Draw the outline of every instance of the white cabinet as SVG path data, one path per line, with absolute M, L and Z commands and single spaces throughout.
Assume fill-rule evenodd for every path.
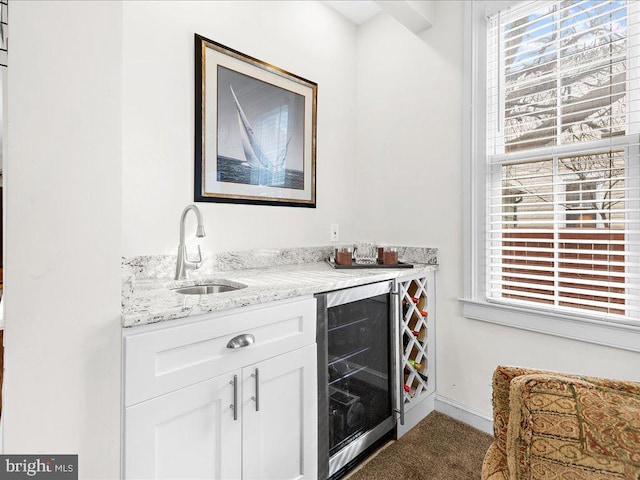
M 309 299 L 255 308 L 240 309 L 224 315 L 204 315 L 193 320 L 169 326 L 160 325 L 128 329 L 124 336 L 124 403 L 126 407 L 247 365 L 315 343 L 316 329 L 316 299 Z M 255 342 L 246 348 L 230 349 L 226 345 L 233 338 L 247 333 L 253 335 Z
M 398 281 L 399 305 L 399 343 L 401 347 L 399 361 L 402 383 L 400 411 L 404 422 L 398 424 L 397 437 L 399 438 L 412 428 L 435 409 L 435 272 L 428 272 L 415 275 L 402 276 Z
M 315 298 L 257 309 L 243 310 L 227 316 L 215 316 L 193 323 L 126 334 L 124 340 L 125 403 L 124 416 L 124 478 L 131 479 L 314 479 L 317 475 L 317 378 L 315 334 Z M 237 349 L 227 349 L 229 339 L 246 334 L 256 338 L 253 344 Z
M 233 402 L 233 376 L 239 377 L 240 371 L 226 374 L 141 403 L 126 409 L 125 420 L 125 475 L 127 479 L 159 478 L 166 479 L 233 479 L 241 477 L 241 423 L 233 418 L 233 412 L 230 406 Z
M 258 480 L 277 479 L 315 479 L 317 471 L 317 390 L 316 349 L 313 345 L 261 362 L 243 370 L 243 394 L 242 415 L 243 443 L 242 478 Z M 308 450 L 312 444 L 314 451 Z

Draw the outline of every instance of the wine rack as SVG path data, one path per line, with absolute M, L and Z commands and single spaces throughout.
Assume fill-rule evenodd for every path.
M 434 391 L 431 375 L 433 367 L 430 363 L 433 358 L 430 351 L 432 343 L 431 320 L 429 316 L 429 277 L 417 277 L 398 281 L 398 289 L 400 305 L 400 326 L 399 333 L 401 337 L 401 366 L 404 377 L 403 392 L 402 392 L 406 410 Z

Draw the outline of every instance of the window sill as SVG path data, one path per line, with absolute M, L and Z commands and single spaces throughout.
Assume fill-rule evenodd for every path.
M 636 352 L 640 352 L 640 326 L 635 326 L 549 312 L 537 311 L 536 310 L 469 299 L 459 299 L 463 306 L 463 315 L 468 318 L 530 331 L 540 333 Z

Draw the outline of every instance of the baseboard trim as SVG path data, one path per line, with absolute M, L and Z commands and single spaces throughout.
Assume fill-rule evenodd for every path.
M 446 397 L 440 395 L 436 395 L 435 402 L 435 410 L 471 426 L 486 433 L 493 435 L 493 419 L 469 408 L 465 405 Z
M 431 393 L 417 403 L 415 403 L 407 409 L 405 404 L 405 411 L 404 426 L 398 420 L 397 427 L 397 437 L 398 439 L 414 427 L 435 409 L 435 394 Z

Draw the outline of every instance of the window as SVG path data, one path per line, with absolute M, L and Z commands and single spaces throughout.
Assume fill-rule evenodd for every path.
M 478 2 L 469 8 L 473 30 L 471 38 L 475 53 L 471 89 L 474 109 L 471 113 L 470 179 L 469 215 L 470 233 L 469 270 L 475 272 L 465 295 L 467 299 L 613 323 L 640 326 L 640 2 L 589 0 L 566 0 L 545 2 Z

